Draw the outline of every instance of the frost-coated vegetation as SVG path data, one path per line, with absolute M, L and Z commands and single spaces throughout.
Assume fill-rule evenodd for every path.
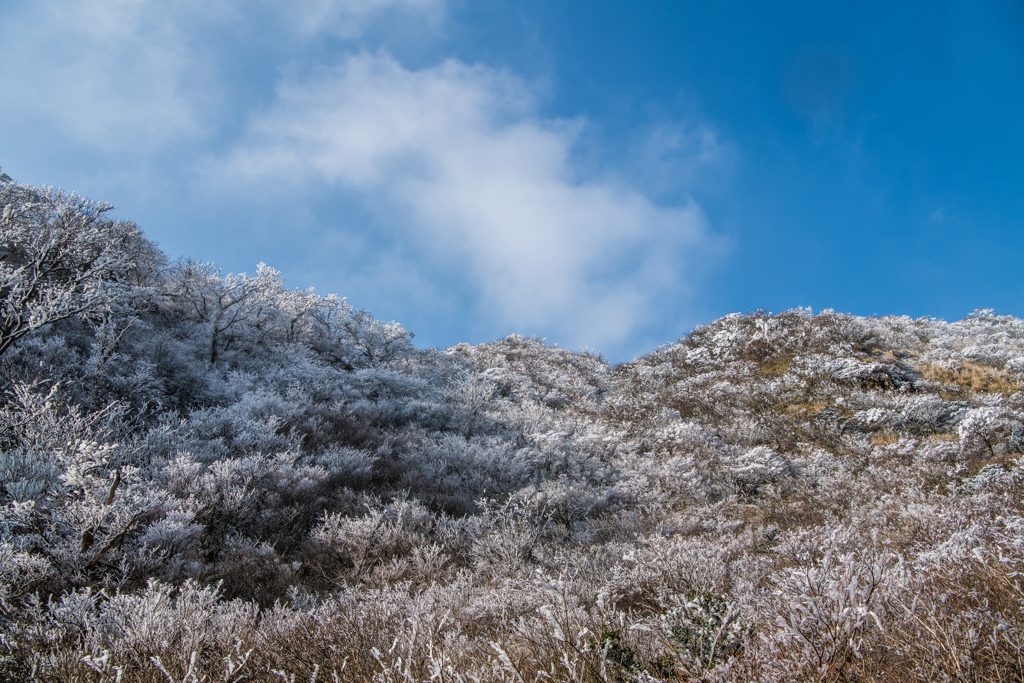
M 60 191 L 27 187 L 0 175 L 0 679 L 92 682 L 312 681 L 1024 681 L 1024 472 L 1024 321 L 982 310 L 959 322 L 795 311 L 727 316 L 631 363 L 611 368 L 600 356 L 555 348 L 521 336 L 442 350 L 417 350 L 402 325 L 381 322 L 337 297 L 286 289 L 281 273 L 260 264 L 255 276 L 223 274 L 213 265 L 168 260 L 131 224 L 107 219 L 108 207 Z

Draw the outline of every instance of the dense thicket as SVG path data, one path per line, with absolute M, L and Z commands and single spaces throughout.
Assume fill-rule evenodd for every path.
M 109 208 L 60 191 L 23 186 L 0 174 L 0 392 L 0 679 L 120 681 L 660 681 L 990 681 L 1024 681 L 1024 526 L 1020 453 L 1024 448 L 1024 321 L 982 310 L 959 322 L 792 311 L 728 316 L 621 367 L 519 336 L 475 346 L 419 351 L 402 325 L 379 321 L 340 298 L 287 289 L 281 274 L 261 264 L 255 276 L 222 274 L 214 265 L 168 260 L 131 224 L 106 219 Z

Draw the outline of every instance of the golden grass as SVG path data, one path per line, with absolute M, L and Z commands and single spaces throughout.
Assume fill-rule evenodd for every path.
M 908 358 L 916 358 L 920 356 L 920 352 L 912 349 L 898 349 L 896 350 L 889 350 L 882 354 L 882 357 L 889 360 L 902 360 Z
M 883 447 L 893 445 L 899 442 L 901 438 L 900 435 L 887 430 L 873 433 L 869 440 L 873 446 Z
M 780 377 L 786 374 L 790 367 L 792 360 L 792 356 L 786 355 L 768 359 L 759 365 L 758 372 L 761 376 L 770 377 Z
M 953 388 L 954 392 L 969 393 L 995 393 L 1009 396 L 1021 390 L 1021 385 L 1010 377 L 1008 373 L 1000 369 L 980 364 L 968 362 L 957 368 L 947 368 L 927 363 L 921 363 L 919 369 L 924 379 L 941 383 Z
M 818 401 L 786 403 L 781 406 L 781 411 L 790 416 L 795 417 L 805 417 L 819 413 L 830 405 L 829 401 L 819 400 Z
M 946 432 L 939 432 L 925 435 L 921 438 L 927 441 L 955 441 L 959 440 L 959 434 L 955 431 L 948 431 Z

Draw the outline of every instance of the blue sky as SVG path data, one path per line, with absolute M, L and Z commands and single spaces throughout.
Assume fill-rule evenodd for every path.
M 619 362 L 681 336 L 694 326 L 730 312 L 810 306 L 866 315 L 902 314 L 958 319 L 978 307 L 1024 316 L 1024 4 L 1008 0 L 961 2 L 661 2 L 493 0 L 235 0 L 4 0 L 0 13 L 0 167 L 19 181 L 63 187 L 114 204 L 171 255 L 216 262 L 227 272 L 253 272 L 261 260 L 284 272 L 290 286 L 347 296 L 351 303 L 414 330 L 421 347 L 485 341 L 518 331 L 572 348 L 588 346 Z

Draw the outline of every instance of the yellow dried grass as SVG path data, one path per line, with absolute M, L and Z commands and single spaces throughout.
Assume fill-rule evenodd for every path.
M 922 363 L 919 368 L 924 379 L 941 383 L 950 387 L 954 392 L 965 393 L 994 393 L 1009 396 L 1021 390 L 1021 385 L 1003 370 L 982 364 L 967 362 L 958 367 L 948 368 L 928 363 Z

